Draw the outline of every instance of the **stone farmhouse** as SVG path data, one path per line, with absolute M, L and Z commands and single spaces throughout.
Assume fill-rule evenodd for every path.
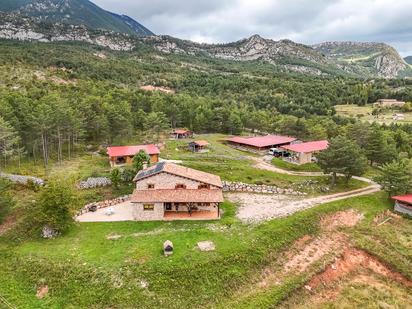
M 135 220 L 142 221 L 187 219 L 196 220 L 211 220 L 220 218 L 220 209 L 219 205 L 224 201 L 222 190 L 223 186 L 220 177 L 215 175 L 203 172 L 171 163 L 161 162 L 157 164 L 139 172 L 135 178 L 136 188 L 131 198 Z

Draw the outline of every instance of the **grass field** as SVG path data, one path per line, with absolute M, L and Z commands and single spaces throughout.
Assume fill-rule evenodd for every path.
M 223 180 L 256 184 L 264 184 L 276 186 L 283 188 L 297 188 L 302 191 L 313 194 L 324 194 L 324 188 L 328 187 L 330 180 L 327 176 L 311 177 L 291 175 L 287 175 L 265 170 L 255 168 L 250 156 L 255 156 L 256 154 L 241 151 L 233 148 L 227 145 L 222 142 L 226 136 L 213 134 L 197 136 L 196 139 L 202 139 L 210 141 L 209 153 L 200 153 L 194 154 L 187 150 L 187 146 L 188 140 L 168 141 L 166 149 L 162 150 L 162 157 L 166 159 L 182 160 L 184 165 L 190 167 L 219 175 Z M 367 185 L 366 183 L 352 179 L 347 186 L 341 177 L 336 187 L 329 191 L 330 193 L 346 191 L 363 187 Z M 307 185 L 308 181 L 317 182 L 316 188 L 312 188 Z M 310 166 L 314 169 L 316 167 Z
M 279 158 L 275 158 L 272 160 L 272 164 L 282 169 L 286 170 L 304 172 L 320 172 L 322 171 L 320 167 L 315 163 L 310 163 L 299 165 L 287 162 Z
M 358 118 L 363 121 L 371 122 L 375 122 L 383 124 L 400 123 L 412 123 L 412 113 L 404 113 L 397 110 L 386 110 L 380 114 L 378 118 L 372 115 L 373 106 L 370 104 L 365 106 L 361 106 L 350 104 L 345 105 L 336 105 L 335 108 L 338 115 Z M 396 113 L 401 113 L 406 117 L 402 120 L 394 120 L 392 115 Z
M 279 286 L 257 290 L 240 296 L 236 293 L 240 289 L 249 290 L 259 272 L 274 260 L 296 240 L 305 235 L 317 235 L 319 231 L 319 220 L 323 215 L 344 209 L 355 208 L 366 216 L 359 226 L 346 230 L 353 243 L 377 256 L 412 279 L 411 220 L 402 219 L 396 223 L 378 227 L 372 223 L 375 215 L 389 208 L 390 204 L 381 193 L 320 206 L 294 215 L 255 226 L 243 225 L 234 218 L 235 206 L 225 202 L 223 219 L 218 222 L 152 222 L 146 223 L 136 222 L 79 224 L 66 235 L 54 240 L 29 241 L 19 244 L 0 242 L 0 276 L 0 294 L 19 308 L 121 308 L 128 307 L 151 308 L 199 308 L 203 307 L 238 308 L 269 308 L 283 303 L 302 293 L 299 289 L 318 267 L 298 276 L 291 276 Z M 202 240 L 210 240 L 216 243 L 216 252 L 201 252 L 196 249 L 196 243 Z M 162 257 L 162 243 L 168 238 L 175 244 L 175 254 L 169 258 Z M 49 286 L 49 296 L 39 301 L 35 296 L 37 288 L 44 285 Z M 122 236 L 117 240 L 107 240 L 108 235 Z

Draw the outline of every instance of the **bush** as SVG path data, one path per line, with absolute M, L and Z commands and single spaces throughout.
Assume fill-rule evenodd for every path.
M 41 189 L 39 198 L 33 207 L 32 218 L 28 219 L 33 223 L 32 230 L 38 232 L 45 227 L 52 229 L 58 233 L 61 234 L 66 232 L 74 222 L 72 215 L 72 210 L 76 208 L 77 204 L 77 200 L 72 190 L 72 186 L 62 183 L 53 181 L 48 183 L 48 185 Z
M 14 204 L 14 202 L 9 192 L 10 183 L 4 179 L 0 179 L 0 223 L 2 223 L 4 219 L 7 215 Z

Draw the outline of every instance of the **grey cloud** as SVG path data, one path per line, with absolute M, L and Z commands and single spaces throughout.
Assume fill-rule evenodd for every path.
M 180 38 L 206 42 L 223 42 L 234 41 L 257 33 L 265 37 L 275 39 L 288 38 L 298 42 L 310 44 L 325 41 L 347 40 L 362 41 L 381 41 L 392 45 L 405 55 L 412 54 L 412 0 L 251 0 L 202 0 L 198 1 L 190 0 L 163 1 L 159 0 L 145 1 L 123 0 L 95 0 L 95 3 L 106 9 L 131 16 L 156 33 L 161 34 L 168 34 Z

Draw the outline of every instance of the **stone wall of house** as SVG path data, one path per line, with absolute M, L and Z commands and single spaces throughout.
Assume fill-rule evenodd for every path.
M 264 185 L 248 184 L 240 182 L 231 182 L 223 181 L 223 192 L 242 192 L 253 193 L 274 194 L 297 195 L 306 195 L 306 193 L 299 192 L 292 189 L 285 189 L 274 186 Z
M 175 189 L 176 184 L 185 184 L 187 189 L 198 189 L 198 187 L 201 182 L 170 174 L 164 172 L 153 176 L 140 180 L 136 182 L 136 189 L 141 190 L 147 190 L 149 184 L 154 184 L 156 189 Z M 218 187 L 211 186 L 212 189 Z
M 129 201 L 131 199 L 131 195 L 126 195 L 121 197 L 120 197 L 110 200 L 106 200 L 98 202 L 94 202 L 86 205 L 77 213 L 77 216 L 90 212 L 91 208 L 99 209 L 109 207 L 125 202 Z
M 22 185 L 26 185 L 30 182 L 31 182 L 37 185 L 43 186 L 45 183 L 45 181 L 39 178 L 30 176 L 26 176 L 10 174 L 0 172 L 0 177 L 3 178 L 7 179 L 13 183 L 22 184 Z
M 150 203 L 132 203 L 133 207 L 133 214 L 134 220 L 139 221 L 159 221 L 163 220 L 164 216 L 164 208 L 163 203 L 153 203 L 155 209 L 151 210 L 144 210 L 144 204 L 152 204 Z

